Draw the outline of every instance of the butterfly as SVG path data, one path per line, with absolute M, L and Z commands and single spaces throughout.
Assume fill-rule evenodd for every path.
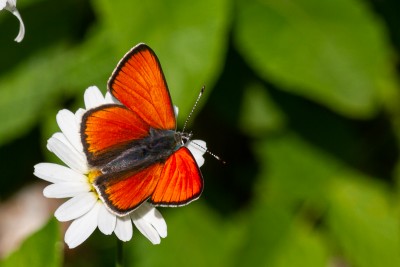
M 189 139 L 190 135 L 176 131 L 177 124 L 175 114 L 167 84 L 159 61 L 152 49 L 145 44 L 141 43 L 131 49 L 120 61 L 108 81 L 108 91 L 122 104 L 106 104 L 87 111 L 82 118 L 81 129 L 81 139 L 88 162 L 91 167 L 100 171 L 100 175 L 94 179 L 93 185 L 99 196 L 111 212 L 120 216 L 127 215 L 143 203 L 147 201 L 156 206 L 181 206 L 199 198 L 203 188 L 203 178 L 195 159 L 185 144 Z

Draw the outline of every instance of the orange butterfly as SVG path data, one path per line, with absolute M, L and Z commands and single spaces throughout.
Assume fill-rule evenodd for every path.
M 108 90 L 123 105 L 115 104 L 103 105 L 90 110 L 83 115 L 81 126 L 81 138 L 88 161 L 91 166 L 102 172 L 94 181 L 94 185 L 99 195 L 110 211 L 121 216 L 128 214 L 145 201 L 160 206 L 179 206 L 187 204 L 200 196 L 203 188 L 203 179 L 198 166 L 192 154 L 184 145 L 190 136 L 176 131 L 176 119 L 168 88 L 158 59 L 154 52 L 146 44 L 138 44 L 127 53 L 118 64 L 108 82 Z

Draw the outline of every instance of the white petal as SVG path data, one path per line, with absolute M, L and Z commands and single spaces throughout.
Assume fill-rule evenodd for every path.
M 4 8 L 5 6 L 5 9 L 10 11 L 14 16 L 16 16 L 20 23 L 19 32 L 16 38 L 15 39 L 16 42 L 21 42 L 24 37 L 25 31 L 25 27 L 22 19 L 20 14 L 16 8 L 16 1 L 10 0 L 3 2 L 0 3 L 0 10 Z
M 82 216 L 72 222 L 72 223 L 67 230 L 65 236 L 65 241 L 70 249 L 76 247 L 82 243 L 93 233 L 97 226 L 98 213 L 100 206 L 95 204 L 92 209 L 88 212 Z
M 140 206 L 137 210 L 139 213 L 141 218 L 145 219 L 148 222 L 156 229 L 159 234 L 163 238 L 167 236 L 167 225 L 163 217 L 159 211 L 154 207 L 148 203 L 146 202 Z
M 99 229 L 103 234 L 108 235 L 112 234 L 116 226 L 116 216 L 108 211 L 104 204 L 102 204 L 100 208 L 98 220 L 98 225 Z
M 80 135 L 80 126 L 77 121 L 75 114 L 68 110 L 64 109 L 59 111 L 56 117 L 57 122 L 62 132 L 75 149 L 83 154 L 83 148 Z
M 131 213 L 131 217 L 133 222 L 140 232 L 154 244 L 159 244 L 161 241 L 160 237 L 167 237 L 167 226 L 165 221 L 159 211 L 147 203 L 143 203 L 138 209 Z
M 48 198 L 65 198 L 72 197 L 85 193 L 89 192 L 91 190 L 90 185 L 86 182 L 60 182 L 62 183 L 51 184 L 44 188 L 43 193 L 44 196 Z
M 17 9 L 16 10 L 12 12 L 14 16 L 16 16 L 20 23 L 19 28 L 19 32 L 17 36 L 14 40 L 17 42 L 21 42 L 23 40 L 25 33 L 25 27 L 21 16 Z
M 0 10 L 4 9 L 5 5 L 6 7 L 7 1 L 7 0 L 0 0 Z
M 139 218 L 136 218 L 136 215 L 132 214 L 131 213 L 131 217 L 133 222 L 139 231 L 153 244 L 159 244 L 161 243 L 161 239 L 160 236 L 157 231 L 153 228 L 151 224 L 144 220 Z
M 55 183 L 64 182 L 86 182 L 88 178 L 84 175 L 67 167 L 60 165 L 52 163 L 39 163 L 34 166 L 34 175 L 40 178 L 49 182 Z
M 117 99 L 113 96 L 107 91 L 105 95 L 105 99 L 106 103 L 115 104 L 122 105 L 122 103 Z
M 106 102 L 100 90 L 95 86 L 89 86 L 91 87 L 87 88 L 84 94 L 84 98 L 85 106 L 87 110 L 97 107 L 101 105 L 106 104 Z
M 115 103 L 113 101 L 113 96 L 107 91 L 104 98 L 106 103 L 109 104 Z
M 187 143 L 188 148 L 190 149 L 192 153 L 197 153 L 202 156 L 207 150 L 206 142 L 202 140 L 192 140 Z M 196 144 L 193 144 L 194 143 Z
M 86 111 L 85 109 L 80 108 L 75 112 L 76 122 L 80 127 L 81 121 L 83 116 Z
M 115 229 L 114 231 L 117 237 L 122 241 L 128 241 L 132 238 L 133 232 L 131 219 L 129 215 L 127 216 L 121 217 L 117 217 Z
M 173 107 L 174 109 L 175 117 L 177 118 L 178 117 L 179 109 L 178 107 L 174 105 Z
M 59 132 L 54 134 L 48 141 L 47 146 L 48 150 L 52 152 L 58 156 L 61 160 L 71 168 L 81 173 L 88 173 L 88 168 L 85 156 L 81 153 L 76 150 L 62 133 Z
M 55 212 L 55 217 L 60 221 L 69 221 L 77 218 L 85 214 L 91 210 L 97 201 L 97 197 L 91 192 L 89 193 L 84 193 L 76 196 L 70 199 L 61 205 Z
M 206 144 L 206 142 L 202 140 L 192 140 L 188 142 L 187 141 L 186 146 L 191 152 L 195 159 L 199 167 L 201 167 L 204 163 L 205 160 L 204 160 L 203 156 L 207 149 Z
M 8 4 L 8 6 L 15 7 L 16 7 L 16 0 L 6 0 L 6 4 Z

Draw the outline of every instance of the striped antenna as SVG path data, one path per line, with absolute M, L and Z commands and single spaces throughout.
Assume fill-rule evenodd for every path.
M 191 141 L 191 144 L 193 144 L 205 151 L 223 164 L 225 164 L 227 163 L 223 160 L 217 155 L 213 153 L 204 147 L 200 145 L 193 141 Z
M 187 123 L 191 117 L 205 89 L 205 85 L 203 85 L 199 94 L 193 106 L 193 107 L 186 120 L 183 127 L 182 132 L 183 134 L 185 131 L 185 130 Z M 205 151 L 216 159 L 224 164 L 226 164 L 226 162 L 220 158 L 220 157 L 213 153 L 209 151 L 209 150 L 193 141 L 191 141 L 191 144 L 193 144 Z M 189 140 L 192 135 L 191 131 L 187 136 L 187 140 Z
M 192 109 L 187 118 L 185 122 L 183 127 L 182 132 L 184 132 L 186 127 L 187 123 L 191 117 L 201 97 L 205 89 L 205 85 L 202 86 L 204 87 L 202 87 L 198 97 L 195 102 Z

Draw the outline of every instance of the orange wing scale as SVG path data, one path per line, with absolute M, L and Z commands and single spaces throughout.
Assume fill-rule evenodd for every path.
M 159 181 L 151 198 L 150 202 L 157 205 L 166 206 L 174 206 L 185 205 L 199 197 L 203 188 L 203 181 L 201 173 L 195 160 L 189 150 L 185 147 L 182 147 L 170 156 L 165 163 Z
M 140 44 L 127 53 L 119 63 L 112 75 L 108 83 L 109 90 L 113 96 L 126 106 L 137 114 L 148 124 L 153 128 L 171 130 L 176 128 L 176 121 L 171 99 L 160 64 L 154 52 L 147 45 Z
M 122 216 L 127 214 L 136 208 L 143 202 L 150 198 L 150 202 L 155 205 L 162 206 L 178 206 L 187 204 L 199 197 L 203 188 L 203 179 L 195 160 L 188 149 L 183 147 L 170 156 L 165 163 L 157 163 L 149 167 L 134 174 L 130 173 L 118 176 L 118 174 L 107 174 L 99 177 L 95 182 L 95 186 L 103 200 L 112 211 Z
M 119 105 L 104 105 L 87 112 L 82 119 L 82 128 L 81 130 L 84 148 L 87 153 L 89 163 L 96 165 L 97 161 L 110 154 L 117 153 L 118 150 L 131 141 L 141 139 L 148 135 L 149 131 L 149 125 L 144 122 L 141 118 L 131 111 L 124 107 Z
M 96 180 L 95 185 L 101 197 L 108 207 L 121 216 L 125 215 L 136 208 L 150 197 L 156 186 L 163 166 L 163 164 L 159 163 L 151 166 L 134 174 L 127 174 L 127 177 L 115 177 L 115 174 L 110 174 L 110 176 L 118 179 L 109 179 L 108 175 L 101 176 Z

